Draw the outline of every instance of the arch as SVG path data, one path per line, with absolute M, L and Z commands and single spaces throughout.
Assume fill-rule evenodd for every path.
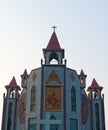
M 30 107 L 30 111 L 35 111 L 36 109 L 36 88 L 34 84 L 33 87 L 31 89 L 31 94 Z
M 51 115 L 50 119 L 56 120 L 56 117 L 53 115 Z
M 74 86 L 72 86 L 71 91 L 71 109 L 72 111 L 76 111 L 76 91 Z
M 100 123 L 99 119 L 100 121 L 99 116 L 99 104 L 97 103 L 95 103 L 95 118 L 96 124 L 95 122 L 96 126 L 96 130 L 100 130 Z
M 10 92 L 10 98 L 15 98 L 15 89 L 12 89 Z
M 58 64 L 58 55 L 54 52 L 52 52 L 49 57 L 49 60 L 50 64 Z
M 60 125 L 57 124 L 51 124 L 50 126 L 50 130 L 58 130 L 58 126 Z M 50 119 L 55 120 L 56 120 L 56 118 L 53 114 L 52 116 L 51 114 Z
M 11 130 L 12 124 L 12 109 L 13 103 L 11 101 L 9 104 L 8 113 L 8 117 L 7 126 L 7 130 Z
M 56 59 L 52 59 L 50 62 L 50 64 L 58 64 L 58 61 Z

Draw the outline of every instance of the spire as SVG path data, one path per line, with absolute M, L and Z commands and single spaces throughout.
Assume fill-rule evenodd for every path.
M 55 31 L 54 31 L 47 46 L 47 49 L 51 49 L 52 51 L 52 49 L 56 50 L 60 50 L 61 48 L 57 37 Z
M 92 88 L 99 88 L 99 86 L 96 80 L 94 79 L 96 78 L 94 78 L 91 85 Z
M 25 69 L 23 74 L 24 76 L 28 76 L 27 70 Z
M 57 64 L 62 64 L 63 63 L 64 53 L 64 49 L 61 48 L 57 37 L 55 31 L 55 26 L 52 28 L 54 28 L 54 32 L 53 32 L 51 37 L 46 48 L 43 49 L 43 53 L 45 60 L 45 64 L 52 64 L 52 62 L 51 62 L 53 59 L 57 61 Z
M 99 86 L 96 80 L 94 79 L 96 78 L 94 78 L 91 84 L 91 87 L 90 85 L 88 89 L 102 89 L 104 87 Z
M 9 85 L 10 86 L 17 86 L 16 80 L 15 77 L 13 77 Z
M 82 69 L 81 68 L 80 76 L 85 76 L 85 75 Z
M 20 86 L 18 86 L 16 80 L 14 76 L 13 77 L 10 83 L 9 84 L 9 85 L 4 86 L 7 88 L 18 88 L 20 91 Z

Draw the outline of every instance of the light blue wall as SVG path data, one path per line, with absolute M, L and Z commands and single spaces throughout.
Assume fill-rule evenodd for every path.
M 54 70 L 58 76 L 62 84 L 62 95 L 66 97 L 63 97 L 62 101 L 63 105 L 63 110 L 65 106 L 66 109 L 64 114 L 64 110 L 60 111 L 58 115 L 57 116 L 55 111 L 54 114 L 55 115 L 60 119 L 61 117 L 64 123 L 64 119 L 66 122 L 66 129 L 70 129 L 70 118 L 77 119 L 78 121 L 78 130 L 82 129 L 81 128 L 81 94 L 80 83 L 79 78 L 75 70 L 70 69 L 66 68 L 64 67 L 66 66 L 60 66 L 56 65 L 58 66 L 44 66 L 43 71 L 43 84 L 46 83 L 47 80 L 52 71 Z M 71 90 L 72 86 L 74 86 L 76 91 L 76 112 L 72 112 L 71 109 Z M 52 84 L 57 84 L 57 82 L 52 82 Z M 74 78 L 72 77 L 73 75 L 74 77 Z
M 53 65 L 55 66 L 52 65 L 50 66 L 44 66 L 43 69 L 43 80 L 44 92 L 45 90 L 45 84 L 47 80 L 52 72 L 53 70 L 57 75 L 58 77 L 61 82 L 59 85 L 61 85 L 62 99 L 62 109 L 57 111 L 49 110 L 47 110 L 51 113 L 50 114 L 55 116 L 57 120 L 60 119 L 62 120 L 62 124 L 60 125 L 59 126 L 59 130 L 64 130 L 64 112 L 63 108 L 64 104 L 63 106 L 64 102 L 63 97 L 64 86 L 65 80 L 64 81 L 65 74 L 64 76 L 65 72 L 65 66 L 63 65 Z M 56 85 L 59 83 L 55 81 L 53 81 L 49 82 L 49 85 L 53 84 L 51 85 Z M 44 111 L 44 116 L 45 114 L 45 112 L 48 112 L 46 111 Z
M 77 119 L 78 119 L 78 127 L 79 129 L 77 130 L 80 130 L 81 126 L 80 125 L 81 119 L 80 115 L 81 117 L 81 103 L 80 88 L 80 82 L 77 74 L 75 70 L 67 69 L 66 70 L 66 121 L 67 129 L 71 128 L 70 127 L 70 118 Z M 71 111 L 71 90 L 72 86 L 74 86 L 76 91 L 76 112 Z

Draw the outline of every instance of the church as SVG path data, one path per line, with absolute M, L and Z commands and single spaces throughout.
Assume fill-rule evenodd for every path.
M 67 67 L 67 61 L 65 57 L 65 50 L 61 47 L 58 39 L 55 30 L 54 30 L 48 43 L 43 50 L 43 59 L 41 59 L 40 66 L 39 68 L 33 69 L 28 75 L 27 68 L 21 75 L 21 87 L 17 83 L 15 77 L 13 77 L 9 84 L 5 86 L 7 92 L 3 94 L 3 103 L 2 126 L 1 130 L 105 130 L 105 125 L 104 102 L 104 95 L 102 92 L 103 87 L 99 85 L 94 78 L 90 86 L 86 86 L 86 80 L 87 76 L 82 69 L 79 75 L 76 70 Z

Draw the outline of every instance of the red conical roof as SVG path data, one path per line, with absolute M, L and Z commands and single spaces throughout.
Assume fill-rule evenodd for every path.
M 92 82 L 90 87 L 87 89 L 102 89 L 104 87 L 99 86 L 96 80 L 95 81 L 95 77 Z
M 99 86 L 96 80 L 94 79 L 96 78 L 94 78 L 91 85 L 92 88 L 99 88 Z
M 87 74 L 86 76 L 84 72 L 81 68 L 81 71 L 79 75 L 79 77 L 85 77 L 86 79 L 87 76 Z
M 80 76 L 85 76 L 85 75 L 82 69 L 81 68 Z
M 4 87 L 9 88 L 18 88 L 20 91 L 20 86 L 18 86 L 16 81 L 15 77 L 13 77 L 10 83 L 8 83 L 10 84 Z
M 56 49 L 54 50 L 58 49 L 56 50 L 61 49 L 58 39 L 55 32 L 54 31 L 47 46 L 47 49 Z
M 28 76 L 27 70 L 25 69 L 23 74 L 24 76 Z
M 13 77 L 9 85 L 10 86 L 17 86 L 16 80 L 15 77 Z

